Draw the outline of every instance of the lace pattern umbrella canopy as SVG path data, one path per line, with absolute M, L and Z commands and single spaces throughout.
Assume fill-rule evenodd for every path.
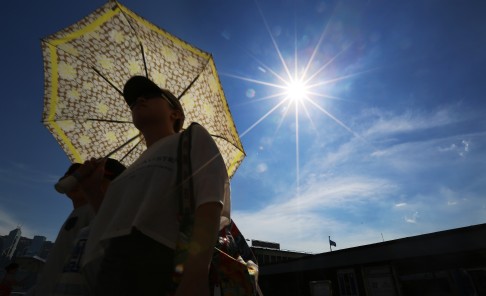
M 110 1 L 78 22 L 58 32 L 43 39 L 41 43 L 43 53 L 45 73 L 45 94 L 43 116 L 43 123 L 53 135 L 72 162 L 82 162 L 92 157 L 105 157 L 109 152 L 116 151 L 110 157 L 117 159 L 128 166 L 145 150 L 144 140 L 132 123 L 131 113 L 122 96 L 123 85 L 133 75 L 144 75 L 163 88 L 169 89 L 180 100 L 186 115 L 184 129 L 192 122 L 197 122 L 204 126 L 212 136 L 221 151 L 230 177 L 234 174 L 245 155 L 244 151 L 232 117 L 211 55 L 191 45 L 149 22 L 115 1 Z

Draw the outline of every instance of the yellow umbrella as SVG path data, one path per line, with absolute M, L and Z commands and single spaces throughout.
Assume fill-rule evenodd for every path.
M 191 45 L 149 22 L 115 1 L 110 1 L 78 22 L 42 40 L 45 74 L 45 94 L 43 116 L 43 122 L 59 143 L 71 161 L 81 162 L 92 157 L 103 157 L 119 148 L 111 157 L 119 160 L 128 167 L 145 148 L 144 141 L 131 121 L 131 114 L 122 96 L 123 85 L 133 75 L 143 75 L 151 79 L 161 87 L 168 89 L 179 98 L 186 115 L 185 128 L 192 122 L 197 122 L 204 126 L 213 137 L 223 156 L 230 178 L 243 159 L 245 154 L 230 111 L 211 55 Z

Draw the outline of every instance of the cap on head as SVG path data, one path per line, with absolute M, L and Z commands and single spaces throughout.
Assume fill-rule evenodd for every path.
M 72 163 L 69 167 L 67 171 L 65 173 L 59 180 L 59 181 L 72 174 L 80 167 L 81 167 L 81 164 L 79 163 Z
M 123 164 L 116 160 L 111 158 L 107 158 L 105 165 L 105 170 L 104 177 L 110 180 L 113 180 L 123 172 L 126 168 Z M 59 181 L 73 174 L 78 168 L 82 166 L 82 164 L 78 163 L 72 163 L 69 167 L 65 174 L 59 179 Z
M 179 132 L 182 128 L 184 120 L 184 111 L 178 99 L 167 89 L 163 89 L 158 86 L 151 80 L 144 76 L 133 76 L 125 83 L 123 91 L 123 95 L 126 102 L 130 106 L 136 101 L 138 97 L 142 96 L 153 95 L 159 95 L 167 99 L 170 103 L 173 108 L 181 112 L 182 118 L 175 121 L 174 126 L 175 132 Z

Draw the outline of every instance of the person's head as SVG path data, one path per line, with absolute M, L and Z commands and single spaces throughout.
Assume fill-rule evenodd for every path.
M 143 125 L 147 122 L 159 124 L 170 124 L 174 132 L 179 132 L 182 128 L 185 116 L 183 109 L 179 101 L 169 90 L 161 88 L 149 79 L 143 76 L 133 76 L 124 84 L 123 95 L 125 100 L 132 111 L 132 116 L 134 124 L 139 130 L 143 129 Z
M 109 183 L 122 173 L 126 168 L 123 164 L 116 160 L 108 157 L 105 163 L 104 177 L 102 181 L 102 190 L 106 192 L 107 186 L 108 188 Z M 86 202 L 84 194 L 80 188 L 79 184 L 70 191 L 65 194 L 76 204 L 82 204 Z M 73 174 L 76 170 L 83 165 L 79 163 L 72 163 L 69 167 L 65 174 L 59 179 L 59 181 Z

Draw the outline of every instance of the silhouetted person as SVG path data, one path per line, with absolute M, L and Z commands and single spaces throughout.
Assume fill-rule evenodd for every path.
M 131 110 L 134 125 L 143 135 L 148 147 L 138 159 L 109 186 L 106 196 L 92 224 L 87 246 L 86 260 L 87 264 L 101 255 L 101 265 L 95 285 L 96 295 L 164 295 L 171 287 L 171 280 L 174 269 L 174 253 L 179 233 L 179 195 L 177 189 L 177 155 L 180 132 L 184 119 L 184 113 L 181 105 L 175 96 L 168 91 L 160 88 L 146 77 L 136 76 L 128 80 L 124 87 L 124 97 Z M 209 295 L 208 272 L 222 216 L 228 221 L 230 212 L 229 180 L 224 162 L 216 144 L 210 135 L 203 127 L 196 125 L 192 131 L 192 143 L 191 156 L 195 202 L 195 219 L 188 257 L 184 266 L 184 271 L 175 295 Z M 99 187 L 97 183 L 98 165 L 95 159 L 92 163 L 94 174 L 83 185 L 94 197 Z

